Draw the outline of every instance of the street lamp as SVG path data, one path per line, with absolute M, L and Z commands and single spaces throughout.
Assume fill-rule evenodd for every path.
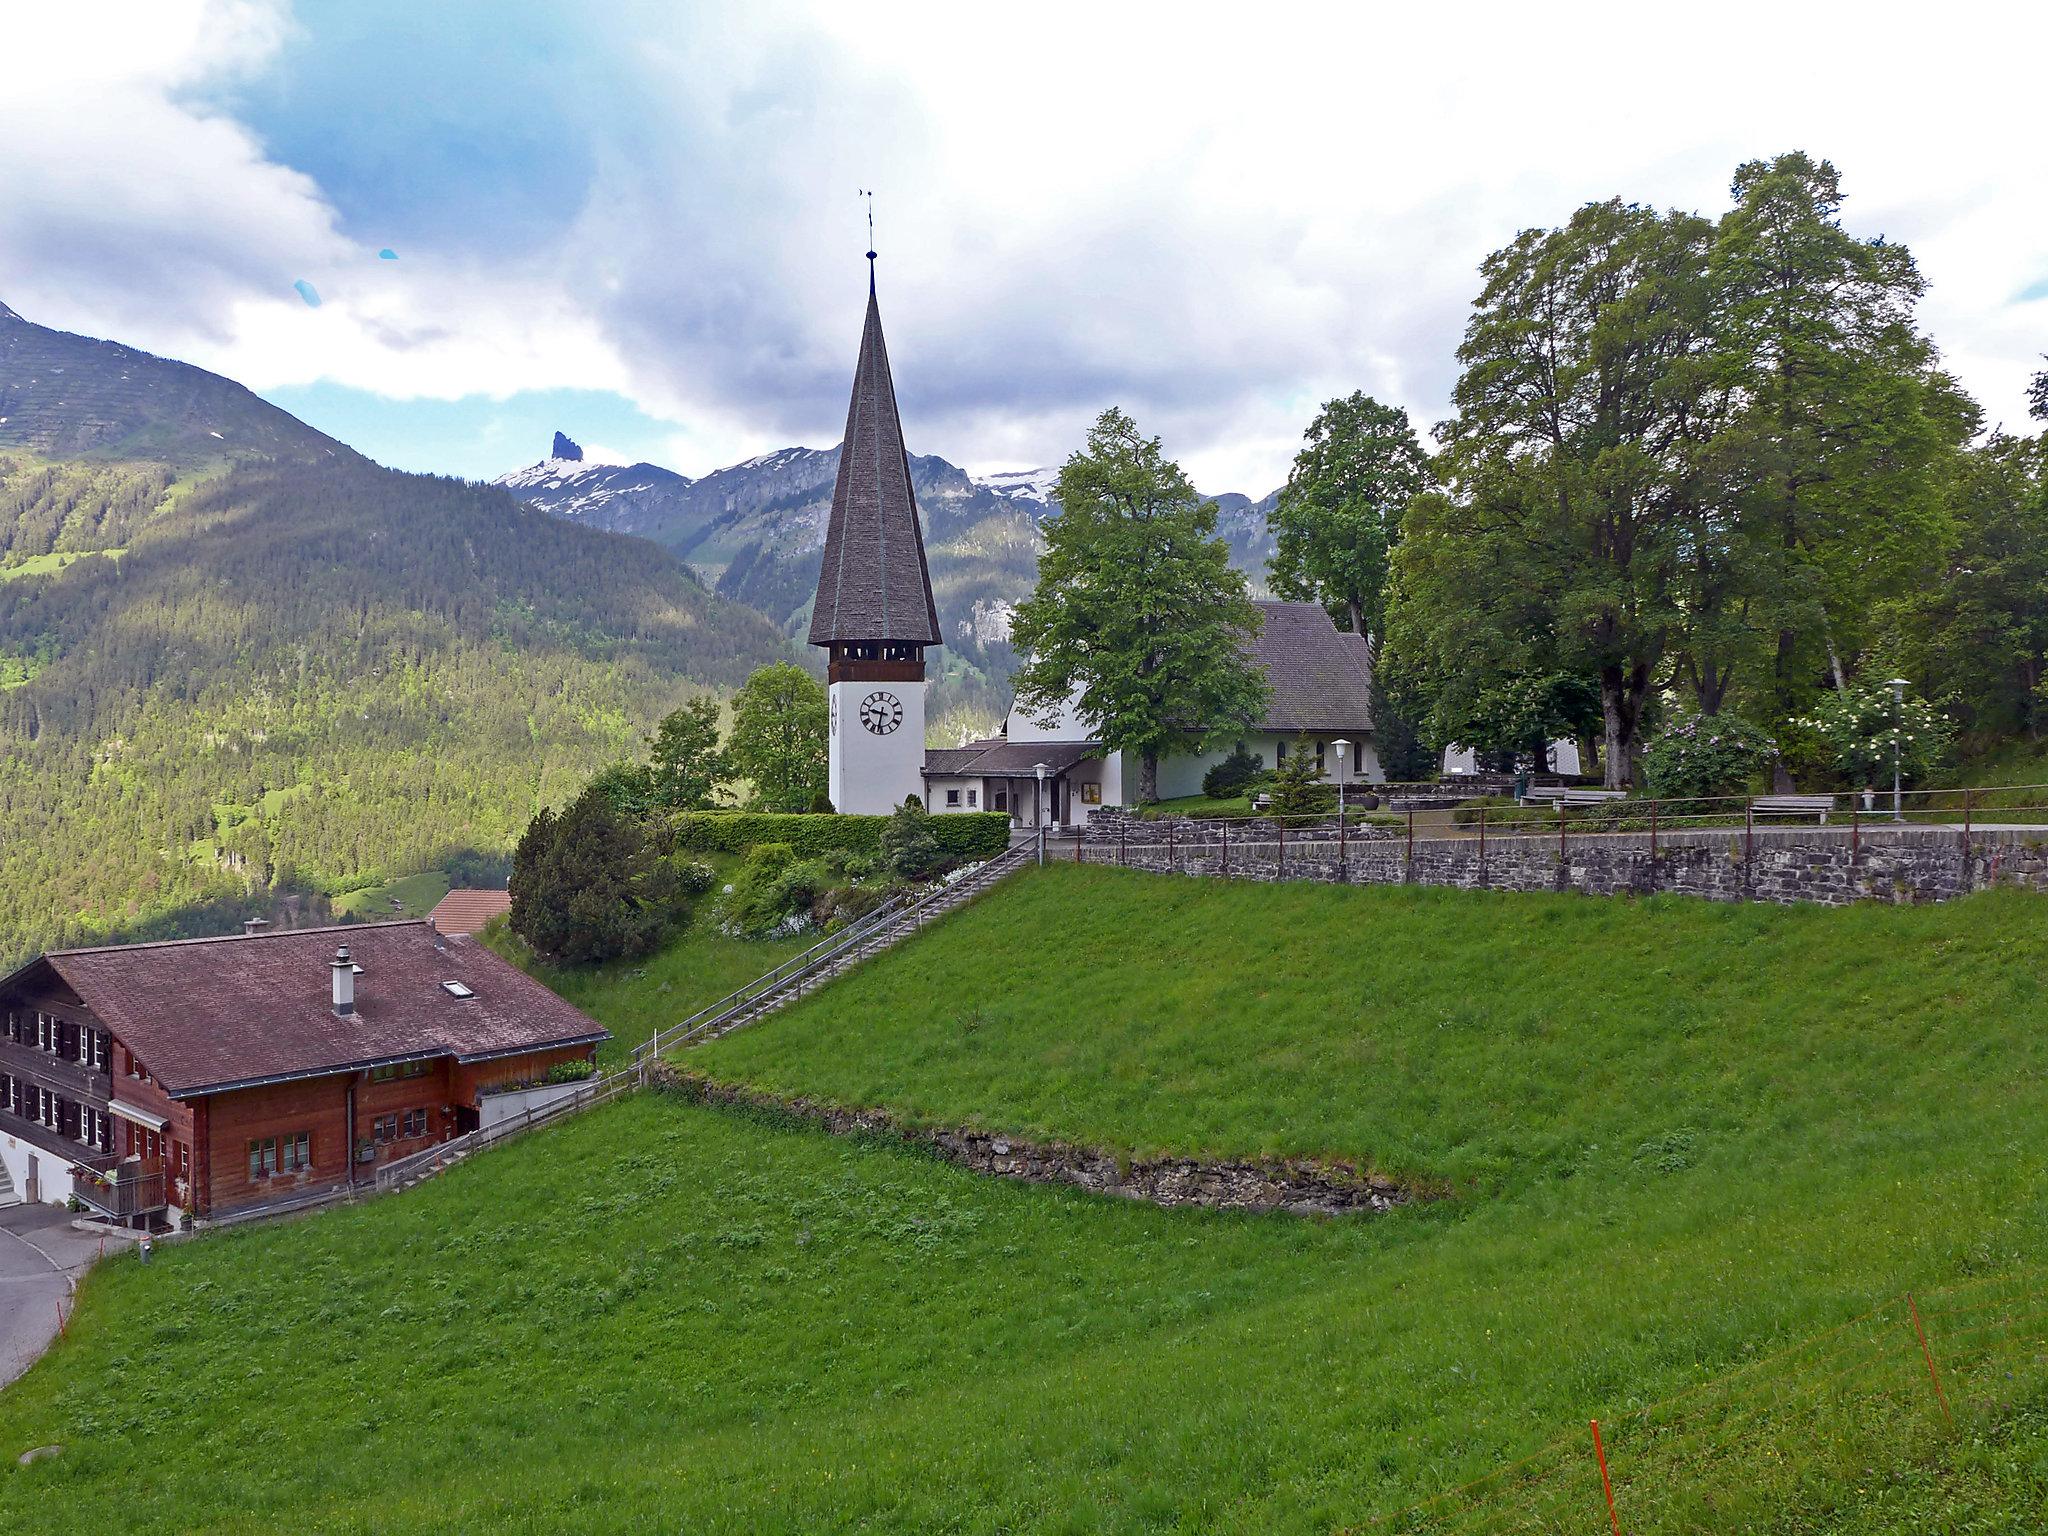
M 1892 749 L 1894 776 L 1894 821 L 1902 823 L 1901 737 L 1903 732 L 1903 708 L 1904 692 L 1910 680 L 1894 677 L 1887 682 L 1894 695 L 1895 708 L 1894 731 Z
M 1339 738 L 1330 743 L 1336 754 L 1336 765 L 1339 795 L 1338 805 L 1340 825 L 1345 814 L 1345 789 L 1347 781 L 1351 744 L 1347 739 Z
M 1034 774 L 1036 781 L 1034 804 L 1034 817 L 1037 839 L 1037 862 L 1042 868 L 1045 855 L 1045 841 L 1044 794 L 1048 765 L 1042 761 L 1034 764 Z

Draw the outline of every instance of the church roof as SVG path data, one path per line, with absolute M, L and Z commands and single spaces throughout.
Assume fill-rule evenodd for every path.
M 958 748 L 926 749 L 924 771 L 927 776 L 993 776 L 1031 778 L 1036 764 L 1043 763 L 1050 773 L 1064 772 L 1082 762 L 1104 754 L 1102 744 L 1092 741 L 1043 741 L 1011 742 L 1001 736 L 972 742 Z
M 1270 687 L 1269 703 L 1258 729 L 1275 733 L 1371 731 L 1373 721 L 1371 672 L 1365 637 L 1337 630 L 1325 608 L 1314 602 L 1261 601 L 1256 604 L 1264 623 L 1249 648 Z
M 871 270 L 870 292 L 809 635 L 811 645 L 872 639 L 935 646 L 941 639 Z

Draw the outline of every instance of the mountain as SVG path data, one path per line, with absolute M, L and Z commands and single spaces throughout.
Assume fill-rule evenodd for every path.
M 678 559 L 650 545 L 548 515 L 495 488 L 383 469 L 218 376 L 146 353 L 36 327 L 7 310 L 0 320 L 0 620 L 0 958 L 115 933 L 197 930 L 285 891 L 319 899 L 468 854 L 501 859 L 536 807 L 563 799 L 691 691 L 735 686 L 755 667 L 792 654 L 787 637 L 753 610 L 717 597 Z
M 231 460 L 286 459 L 314 462 L 357 457 L 354 452 L 225 378 L 113 342 L 80 336 L 30 324 L 0 303 L 0 451 L 16 449 L 51 459 L 156 462 L 188 468 Z
M 601 466 L 559 456 L 560 445 L 574 443 L 558 432 L 552 457 L 494 481 L 520 499 L 563 518 L 649 538 L 681 555 L 718 594 L 756 608 L 798 637 L 808 622 L 840 450 L 792 447 L 761 455 L 694 480 L 653 465 Z M 937 659 L 944 670 L 934 698 L 933 717 L 962 708 L 983 724 L 1006 709 L 1015 659 L 1008 642 L 1009 614 L 1034 585 L 1044 523 L 1057 514 L 1055 468 L 975 476 L 937 456 L 911 455 L 912 481 L 925 522 L 928 563 L 947 648 Z M 1266 523 L 1278 493 L 1256 501 L 1237 493 L 1217 497 L 1220 531 L 1232 550 L 1233 562 L 1261 585 L 1273 544 Z

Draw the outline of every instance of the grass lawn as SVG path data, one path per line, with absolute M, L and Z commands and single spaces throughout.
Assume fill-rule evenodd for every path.
M 452 883 L 444 871 L 436 870 L 399 877 L 336 897 L 332 904 L 335 914 L 371 920 L 424 917 L 448 892 Z M 392 906 L 393 899 L 401 904 L 397 909 Z
M 591 967 L 560 967 L 544 964 L 501 923 L 493 923 L 482 937 L 496 950 L 605 1026 L 615 1038 L 598 1053 L 601 1071 L 622 1064 L 633 1048 L 650 1038 L 657 1027 L 672 1025 L 717 1001 L 822 937 L 815 934 L 792 939 L 748 940 L 729 938 L 718 931 L 711 912 L 711 894 L 695 901 L 689 921 L 680 934 L 656 955 Z M 724 873 L 740 861 L 733 855 L 697 855 Z
M 1627 1531 L 1905 1532 L 2036 1529 L 2048 1515 L 2048 1351 L 2025 1280 L 2048 1258 L 2048 1054 L 2038 973 L 2048 902 L 1999 891 L 1936 909 L 1791 910 L 1541 896 L 1197 882 L 1068 865 L 1023 875 L 790 1012 L 692 1055 L 719 1075 L 906 1111 L 1141 1149 L 1330 1152 L 1449 1183 L 1453 1197 L 1380 1217 L 1324 1222 L 1155 1208 L 976 1177 L 903 1149 L 645 1095 L 470 1161 L 403 1197 L 110 1262 L 87 1281 L 69 1338 L 0 1400 L 0 1530 L 44 1528 L 51 1510 L 86 1508 L 108 1530 L 1322 1532 L 1354 1526 L 1534 1451 L 1550 1480 L 1514 1494 L 1530 1529 L 1605 1530 L 1584 1421 L 1605 1421 Z M 1793 1369 L 1767 1357 L 1911 1287 L 1925 1293 L 1960 1427 L 1944 1433 L 1907 1324 L 1859 1325 L 1840 1395 L 1778 1401 L 1771 1383 L 1835 1380 L 1840 1351 Z M 1983 1282 L 2018 1321 L 1975 1335 L 1948 1287 Z M 1656 1423 L 1631 1411 L 1759 1360 L 1741 1389 L 1710 1387 Z M 18 1450 L 54 1441 L 65 1453 L 16 1470 Z

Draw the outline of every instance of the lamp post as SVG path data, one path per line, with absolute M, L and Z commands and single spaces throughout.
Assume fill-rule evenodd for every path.
M 1033 765 L 1036 784 L 1034 806 L 1034 817 L 1037 841 L 1037 864 L 1042 867 L 1044 862 L 1046 831 L 1044 813 L 1044 794 L 1048 765 L 1042 761 Z
M 1338 801 L 1339 820 L 1341 826 L 1345 813 L 1345 791 L 1348 774 L 1351 744 L 1347 739 L 1339 738 L 1330 743 L 1336 755 L 1336 768 L 1339 794 Z
M 1892 749 L 1894 776 L 1894 822 L 1903 823 L 1902 805 L 1901 738 L 1903 730 L 1903 698 L 1909 679 L 1893 678 L 1887 681 L 1894 694 L 1895 710 Z

